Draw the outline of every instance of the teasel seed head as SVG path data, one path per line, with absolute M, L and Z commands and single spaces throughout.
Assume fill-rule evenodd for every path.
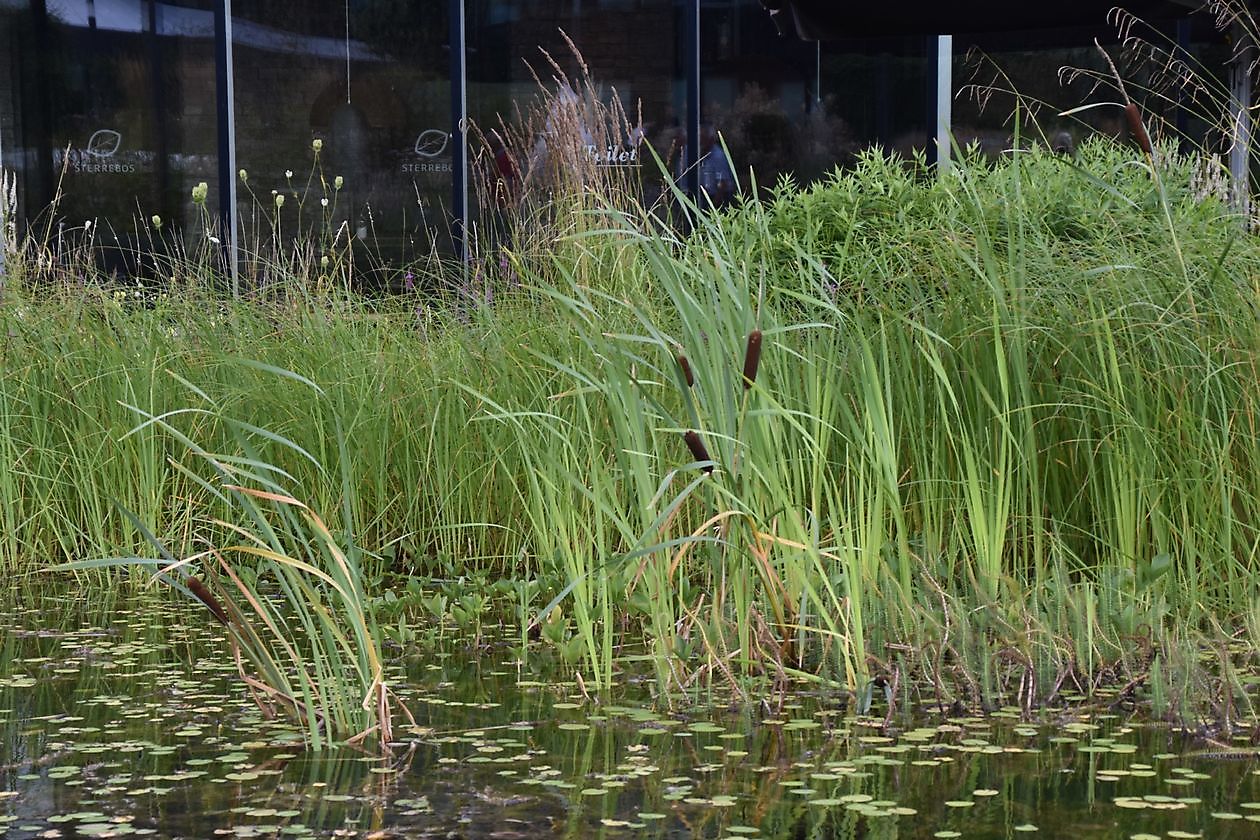
M 1138 145 L 1145 154 L 1149 156 L 1153 154 L 1153 149 L 1149 135 L 1143 122 L 1139 108 L 1135 103 L 1129 102 L 1124 108 L 1127 122 L 1131 133 Z
M 748 336 L 744 360 L 743 375 L 745 389 L 751 388 L 756 378 L 761 356 L 762 334 L 761 330 L 755 329 Z
M 685 441 L 694 459 L 700 462 L 712 460 L 704 444 L 699 435 L 696 431 L 692 430 L 686 432 L 684 436 Z M 710 464 L 703 467 L 703 471 L 707 474 L 713 472 L 713 466 Z
M 685 355 L 679 353 L 676 357 L 676 361 L 683 374 L 687 387 L 690 388 L 694 387 L 695 382 L 693 372 L 688 359 Z
M 226 625 L 230 623 L 229 617 L 223 606 L 200 580 L 192 576 L 189 576 L 184 580 L 189 589 L 212 613 L 219 622 Z

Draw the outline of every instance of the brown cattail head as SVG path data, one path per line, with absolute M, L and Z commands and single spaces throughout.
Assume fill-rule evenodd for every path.
M 703 442 L 697 432 L 693 431 L 685 432 L 684 439 L 693 457 L 697 461 L 712 461 Z M 705 473 L 712 473 L 714 467 L 710 464 L 702 468 Z
M 1148 134 L 1143 122 L 1139 108 L 1135 103 L 1130 102 L 1124 108 L 1126 118 L 1130 132 L 1141 149 L 1148 156 L 1153 155 L 1153 148 Z
M 214 615 L 219 622 L 225 625 L 229 624 L 229 617 L 223 606 L 200 580 L 192 576 L 188 576 L 185 581 L 188 588 Z
M 686 356 L 680 353 L 677 357 L 677 362 L 683 374 L 687 387 L 690 388 L 694 387 L 695 382 L 693 372 Z
M 761 356 L 762 332 L 755 329 L 748 336 L 744 360 L 743 375 L 745 389 L 750 388 L 755 381 Z

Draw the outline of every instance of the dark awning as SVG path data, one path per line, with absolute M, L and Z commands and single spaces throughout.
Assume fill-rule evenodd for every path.
M 803 39 L 822 40 L 881 35 L 942 34 L 968 33 L 1107 25 L 1109 11 L 1118 5 L 1144 19 L 1149 20 L 1183 16 L 1203 4 L 1189 0 L 1001 0 L 969 0 L 962 2 L 947 0 L 875 3 L 828 0 L 761 0 L 785 35 L 794 32 Z

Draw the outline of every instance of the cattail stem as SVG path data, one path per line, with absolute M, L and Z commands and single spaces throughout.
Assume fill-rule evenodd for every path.
M 687 387 L 690 388 L 694 387 L 695 382 L 693 372 L 689 362 L 686 356 L 682 354 L 678 354 L 676 360 L 683 374 Z
M 743 368 L 743 377 L 745 389 L 751 388 L 756 378 L 761 356 L 762 338 L 762 331 L 754 329 L 748 336 Z
M 693 430 L 685 433 L 684 439 L 694 459 L 699 462 L 712 461 L 706 447 L 697 432 Z M 712 473 L 713 467 L 711 463 L 701 468 L 706 473 Z
M 1143 122 L 1139 108 L 1135 103 L 1129 102 L 1124 109 L 1127 122 L 1131 134 L 1143 152 L 1150 157 L 1153 153 L 1153 149 L 1149 135 Z
M 200 580 L 189 575 L 184 581 L 188 588 L 212 613 L 219 622 L 225 625 L 230 623 L 229 617 L 223 606 Z

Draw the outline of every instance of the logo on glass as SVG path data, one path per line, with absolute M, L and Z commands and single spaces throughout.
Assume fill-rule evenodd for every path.
M 100 129 L 93 133 L 88 141 L 85 152 L 93 157 L 102 158 L 112 157 L 118 150 L 121 144 L 121 135 L 119 131 L 108 129 Z
M 130 149 L 122 150 L 122 136 L 119 131 L 111 129 L 99 129 L 92 133 L 83 147 L 66 149 L 63 154 L 71 172 L 94 174 L 120 174 L 146 171 L 152 160 L 153 154 L 142 150 Z
M 416 138 L 413 149 L 415 155 L 422 160 L 413 162 L 401 162 L 400 172 L 410 174 L 445 173 L 451 172 L 451 164 L 449 160 L 434 160 L 444 154 L 447 150 L 451 137 L 448 133 L 440 129 L 428 129 L 421 132 Z
M 420 133 L 415 142 L 414 151 L 419 157 L 432 158 L 442 154 L 446 149 L 450 137 L 446 132 L 439 129 L 429 129 Z

